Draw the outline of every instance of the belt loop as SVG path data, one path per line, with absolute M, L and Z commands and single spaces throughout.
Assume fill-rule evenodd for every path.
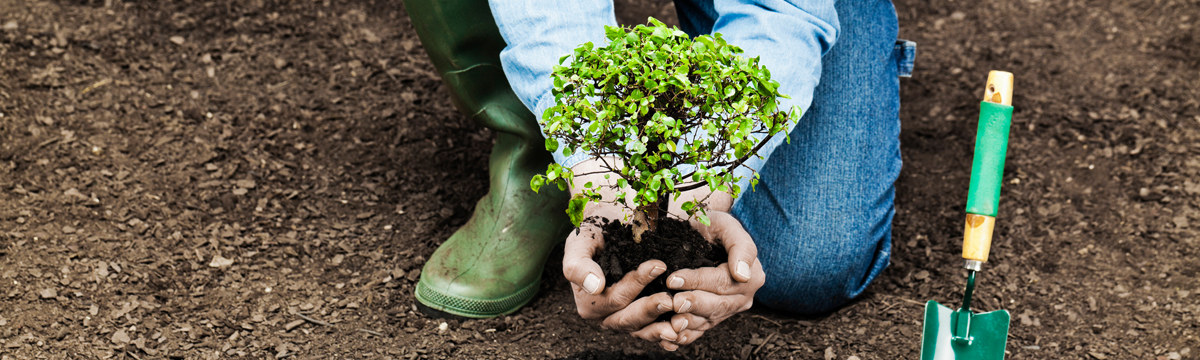
M 916 43 L 911 41 L 898 39 L 894 47 L 894 53 L 897 63 L 898 77 L 911 77 L 914 67 L 914 63 L 916 56 Z

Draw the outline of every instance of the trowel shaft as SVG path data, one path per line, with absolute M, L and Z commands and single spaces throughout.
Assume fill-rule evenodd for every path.
M 976 271 L 970 271 L 968 276 L 968 280 L 964 294 L 964 299 L 960 311 L 970 312 L 970 308 L 974 287 L 975 287 Z

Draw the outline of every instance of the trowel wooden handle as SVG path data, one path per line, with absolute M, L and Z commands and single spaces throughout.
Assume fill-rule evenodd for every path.
M 995 217 L 968 213 L 966 217 L 964 233 L 963 258 L 970 261 L 986 262 L 989 254 L 995 222 Z
M 967 214 L 964 235 L 963 255 L 968 269 L 977 270 L 987 260 L 990 249 L 998 205 L 1013 109 L 1012 105 L 1013 77 L 1011 73 L 1000 71 L 991 71 L 989 75 L 981 108 L 973 161 L 968 199 L 966 210 Z

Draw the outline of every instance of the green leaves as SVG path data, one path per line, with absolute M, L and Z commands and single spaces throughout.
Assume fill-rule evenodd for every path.
M 531 179 L 530 184 L 531 188 L 535 193 L 541 191 L 539 189 L 549 183 L 553 183 L 561 190 L 566 191 L 574 175 L 571 169 L 563 167 L 554 163 L 549 164 L 545 175 L 536 175 Z
M 575 227 L 579 227 L 583 219 L 583 215 L 586 205 L 592 198 L 582 194 L 577 194 L 571 198 L 568 206 L 567 213 L 570 220 Z
M 622 37 L 625 35 L 625 31 L 619 27 L 616 27 L 605 25 L 605 30 L 606 38 L 611 41 Z
M 800 117 L 796 109 L 778 110 L 779 86 L 756 58 L 745 58 L 741 48 L 727 43 L 720 34 L 706 35 L 691 39 L 682 31 L 650 17 L 649 24 L 630 28 L 604 27 L 608 45 L 582 44 L 569 56 L 561 58 L 552 75 L 555 105 L 545 111 L 540 119 L 547 136 L 546 149 L 555 151 L 562 147 L 564 153 L 584 152 L 617 160 L 620 166 L 612 169 L 618 176 L 617 185 L 631 190 L 633 203 L 627 206 L 646 209 L 666 199 L 677 198 L 682 191 L 704 186 L 714 191 L 739 192 L 732 170 L 757 153 L 758 145 L 788 128 Z M 565 189 L 575 174 L 553 163 L 544 175 L 534 176 L 530 185 L 535 191 L 549 182 Z M 595 184 L 587 184 L 582 197 L 572 198 L 568 213 L 581 216 L 584 205 L 590 201 L 600 201 Z M 685 211 L 706 223 L 704 206 L 689 202 Z M 684 173 L 678 169 L 689 164 L 696 170 Z
M 530 185 L 532 189 L 535 193 L 539 192 L 540 188 L 546 184 L 546 180 L 545 176 L 539 174 L 534 176 L 531 180 Z

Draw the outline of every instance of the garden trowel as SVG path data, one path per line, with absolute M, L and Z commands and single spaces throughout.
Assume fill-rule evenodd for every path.
M 974 314 L 970 308 L 977 273 L 987 259 L 994 229 L 1012 114 L 1013 75 L 1007 72 L 993 71 L 989 75 L 980 113 L 966 212 L 963 249 L 964 266 L 969 272 L 962 307 L 957 310 L 953 310 L 932 300 L 926 303 L 920 355 L 921 360 L 1003 360 L 1005 349 L 1011 315 L 1005 310 Z

